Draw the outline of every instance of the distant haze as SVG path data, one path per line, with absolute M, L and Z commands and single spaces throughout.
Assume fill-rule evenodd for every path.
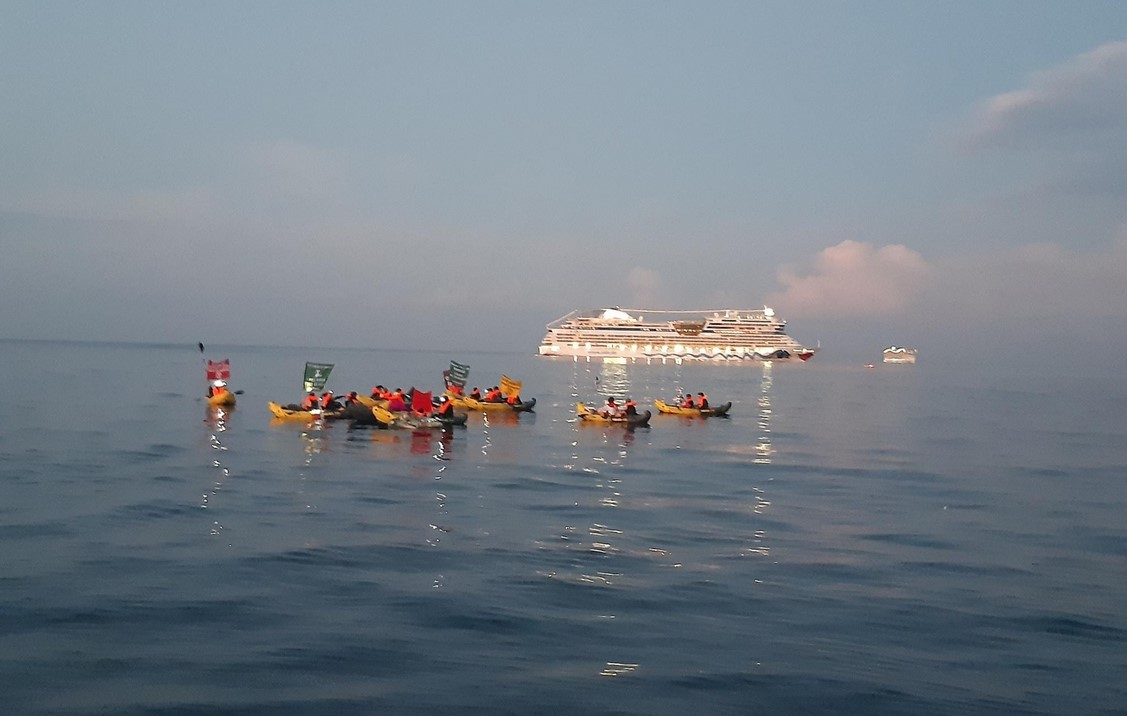
M 532 3 L 53 3 L 3 2 L 0 14 L 0 337 L 534 351 L 547 322 L 577 307 L 706 308 L 773 306 L 800 342 L 823 341 L 826 355 L 865 358 L 894 342 L 957 356 L 1008 345 L 1031 351 L 1105 350 L 1123 356 L 1127 330 L 1127 3 L 1014 2 L 985 3 Z

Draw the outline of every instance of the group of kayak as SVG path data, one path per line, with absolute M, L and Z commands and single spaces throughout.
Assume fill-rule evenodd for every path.
M 389 391 L 378 385 L 367 397 L 352 391 L 341 399 L 328 390 L 319 395 L 312 390 L 300 404 L 281 404 L 271 401 L 268 407 L 275 419 L 282 421 L 307 422 L 318 420 L 347 420 L 356 426 L 391 427 L 411 429 L 444 428 L 465 425 L 468 418 L 466 411 L 502 411 L 512 413 L 532 412 L 537 399 L 523 400 L 518 396 L 477 398 L 449 389 L 437 399 L 414 389 Z M 648 410 L 639 412 L 631 398 L 619 405 L 612 396 L 603 407 L 592 407 L 580 402 L 576 404 L 577 417 L 584 423 L 638 427 L 648 426 L 653 413 Z M 691 417 L 727 417 L 732 402 L 711 406 L 701 392 L 695 401 L 692 396 L 667 402 L 656 398 L 654 403 L 658 413 Z M 209 406 L 232 407 L 236 405 L 236 392 L 229 390 L 226 383 L 220 380 L 210 384 L 206 400 Z
M 583 422 L 599 424 L 617 424 L 629 427 L 648 427 L 652 413 L 648 410 L 639 412 L 634 401 L 628 397 L 621 406 L 614 397 L 609 397 L 604 406 L 598 408 L 592 407 L 580 402 L 576 404 L 578 418 Z M 689 417 L 726 417 L 731 407 L 731 401 L 716 407 L 711 407 L 703 393 L 699 393 L 696 402 L 691 396 L 668 403 L 659 399 L 653 401 L 659 413 Z
M 275 418 L 283 421 L 348 420 L 355 426 L 391 427 L 409 429 L 444 428 L 467 424 L 468 415 L 464 412 L 455 412 L 455 408 L 468 411 L 504 411 L 516 413 L 532 411 L 537 400 L 523 400 L 513 394 L 507 398 L 475 399 L 461 394 L 455 390 L 448 390 L 438 398 L 432 398 L 432 394 L 412 388 L 406 392 L 401 389 L 390 391 L 379 385 L 367 397 L 354 391 L 339 399 L 329 390 L 319 395 L 312 390 L 301 403 L 284 405 L 269 401 L 268 406 Z

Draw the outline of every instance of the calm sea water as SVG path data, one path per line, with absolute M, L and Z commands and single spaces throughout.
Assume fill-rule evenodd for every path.
M 0 342 L 7 396 L 0 409 L 0 712 L 11 714 L 687 713 L 1122 713 L 1127 711 L 1127 384 L 1060 366 L 1017 372 L 975 365 L 846 366 L 822 356 L 802 366 L 615 366 L 547 361 L 524 355 L 209 346 L 208 358 L 231 358 L 240 405 L 223 416 L 203 406 L 203 360 L 196 346 Z M 539 400 L 535 415 L 471 416 L 467 429 L 420 434 L 271 423 L 265 402 L 297 400 L 305 360 L 335 362 L 330 388 L 368 390 L 375 383 L 436 389 L 450 358 L 471 364 L 471 382 L 486 387 L 507 372 Z M 574 402 L 616 392 L 648 405 L 679 387 L 734 403 L 731 419 L 702 421 L 660 416 L 635 433 L 575 423 Z

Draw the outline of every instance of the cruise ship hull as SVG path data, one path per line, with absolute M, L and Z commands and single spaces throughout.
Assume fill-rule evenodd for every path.
M 608 309 L 586 313 L 573 312 L 549 324 L 547 333 L 539 346 L 539 356 L 569 358 L 576 361 L 622 363 L 664 363 L 709 362 L 713 363 L 798 362 L 809 360 L 819 349 L 801 346 L 785 333 L 785 322 L 775 317 L 771 308 L 759 310 L 676 311 Z

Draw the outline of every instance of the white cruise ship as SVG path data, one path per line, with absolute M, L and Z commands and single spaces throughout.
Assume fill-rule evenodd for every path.
M 610 362 L 755 361 L 807 361 L 819 349 L 804 347 L 786 334 L 786 322 L 776 316 L 772 308 L 681 311 L 615 308 L 585 311 L 574 311 L 548 324 L 547 331 L 539 347 L 539 355 Z
M 912 364 L 916 363 L 917 353 L 916 349 L 895 346 L 891 346 L 883 350 L 883 362 L 897 364 Z

